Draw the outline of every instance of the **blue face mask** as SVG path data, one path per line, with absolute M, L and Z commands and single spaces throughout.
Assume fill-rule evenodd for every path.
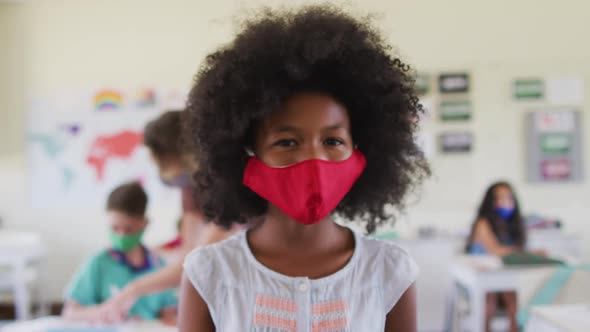
M 496 214 L 502 218 L 503 220 L 507 220 L 511 218 L 513 215 L 515 211 L 515 208 L 513 207 L 496 207 L 495 210 Z
M 183 173 L 171 179 L 165 179 L 161 178 L 162 182 L 167 186 L 171 187 L 184 188 L 190 187 L 192 185 L 192 181 L 191 176 L 189 173 Z

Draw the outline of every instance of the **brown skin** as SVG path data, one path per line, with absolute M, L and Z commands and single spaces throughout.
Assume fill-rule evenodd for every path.
M 473 237 L 475 242 L 481 243 L 487 252 L 493 255 L 502 257 L 522 250 L 515 246 L 509 246 L 501 244 L 497 239 L 487 221 L 481 218 L 476 224 Z
M 496 313 L 497 309 L 498 300 L 501 300 L 503 303 L 506 311 L 510 320 L 510 332 L 518 332 L 518 325 L 516 320 L 517 308 L 517 296 L 516 292 L 512 291 L 511 292 L 491 293 L 486 294 L 486 331 L 491 331 L 491 322 Z
M 109 301 L 99 305 L 89 306 L 83 306 L 72 300 L 67 300 L 62 313 L 63 317 L 69 320 L 78 321 L 103 322 L 112 322 L 105 304 Z M 117 211 L 107 211 L 107 218 L 111 231 L 119 235 L 131 235 L 143 231 L 147 225 L 147 220 L 144 218 L 133 217 Z M 139 267 L 143 265 L 146 259 L 144 249 L 139 245 L 124 254 L 130 264 L 135 267 Z M 176 325 L 177 315 L 176 308 L 165 308 L 160 311 L 160 318 L 165 324 L 172 325 Z
M 256 132 L 254 151 L 257 157 L 268 165 L 281 167 L 311 159 L 319 159 L 333 161 L 342 161 L 351 156 L 354 148 L 350 130 L 350 121 L 346 109 L 331 97 L 319 94 L 306 93 L 296 95 L 286 101 L 281 111 L 272 114 L 261 122 Z M 272 270 L 285 275 L 295 277 L 305 276 L 314 279 L 331 275 L 344 267 L 353 255 L 354 249 L 354 239 L 351 231 L 338 225 L 329 217 L 314 225 L 303 225 L 289 217 L 270 203 L 269 208 L 264 220 L 248 232 L 247 236 L 250 247 L 257 260 Z M 207 305 L 185 276 L 182 281 L 179 320 L 179 328 L 180 332 L 215 331 Z M 416 297 L 415 288 L 413 284 L 386 317 L 386 331 L 416 332 Z

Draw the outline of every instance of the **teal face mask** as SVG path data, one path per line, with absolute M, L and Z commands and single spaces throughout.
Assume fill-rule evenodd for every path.
M 127 252 L 139 245 L 140 245 L 141 241 L 144 232 L 143 230 L 137 233 L 128 235 L 120 235 L 115 233 L 111 231 L 110 234 L 110 240 L 114 249 L 123 252 Z

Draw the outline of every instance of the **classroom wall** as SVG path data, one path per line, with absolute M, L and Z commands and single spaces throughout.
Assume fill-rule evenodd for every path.
M 2 135 L 0 141 L 0 155 L 16 154 L 21 153 L 23 147 L 22 134 L 22 110 L 24 106 L 23 101 L 22 94 L 24 90 L 24 34 L 22 29 L 23 15 L 19 5 L 0 2 L 0 126 Z
M 587 244 L 590 232 L 585 203 L 590 194 L 589 182 L 565 185 L 532 185 L 525 182 L 523 112 L 536 105 L 511 101 L 510 86 L 512 79 L 521 76 L 572 76 L 590 78 L 590 45 L 582 40 L 581 31 L 587 31 L 587 15 L 590 5 L 587 1 L 499 1 L 489 2 L 462 0 L 438 1 L 414 0 L 359 0 L 345 2 L 347 7 L 361 13 L 376 13 L 379 23 L 407 61 L 422 71 L 434 73 L 450 70 L 468 70 L 472 75 L 474 119 L 466 125 L 443 125 L 435 121 L 425 124 L 425 130 L 435 133 L 444 129 L 458 128 L 471 130 L 476 136 L 473 154 L 461 156 L 435 156 L 432 162 L 434 174 L 396 226 L 409 234 L 419 226 L 430 224 L 455 231 L 467 229 L 486 186 L 494 179 L 503 178 L 514 182 L 525 211 L 558 216 L 565 222 L 567 231 L 584 234 Z M 138 85 L 155 83 L 178 87 L 188 86 L 203 57 L 217 45 L 227 41 L 236 27 L 234 19 L 269 1 L 199 1 L 179 0 L 157 1 L 125 0 L 79 1 L 73 0 L 32 1 L 0 6 L 0 70 L 0 99 L 2 130 L 0 145 L 0 214 L 6 227 L 36 230 L 42 232 L 49 246 L 49 287 L 52 298 L 58 299 L 66 280 L 83 257 L 106 244 L 106 233 L 102 223 L 102 211 L 75 209 L 30 209 L 26 199 L 26 171 L 23 147 L 24 96 L 79 86 Z M 178 206 L 151 205 L 150 212 L 153 222 L 148 233 L 148 242 L 156 242 L 172 234 L 174 225 L 163 220 L 171 220 L 178 212 Z M 585 171 L 590 176 L 590 134 L 584 137 Z M 3 48 L 19 44 L 26 57 L 7 56 Z M 584 107 L 584 128 L 590 128 L 589 103 L 587 97 Z M 15 129 L 5 130 L 5 122 L 15 122 Z M 11 83 L 20 77 L 22 69 L 22 85 Z M 302 3 L 282 0 L 273 3 Z M 590 95 L 588 83 L 585 95 Z M 588 244 L 585 255 L 590 256 Z

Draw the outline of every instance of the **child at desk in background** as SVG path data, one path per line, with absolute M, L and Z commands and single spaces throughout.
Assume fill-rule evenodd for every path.
M 147 202 L 147 195 L 138 183 L 128 183 L 118 187 L 109 195 L 107 205 L 107 217 L 110 229 L 111 248 L 103 250 L 84 264 L 73 279 L 67 291 L 63 314 L 66 319 L 108 322 L 102 304 L 106 302 L 130 282 L 146 273 L 151 272 L 163 266 L 163 260 L 152 253 L 140 242 L 147 224 L 145 213 Z M 139 298 L 129 313 L 129 317 L 147 320 L 151 320 L 159 318 L 165 323 L 175 325 L 176 317 L 177 298 L 173 291 L 169 290 Z
M 469 254 L 489 254 L 502 257 L 517 252 L 523 251 L 526 243 L 526 232 L 518 201 L 510 184 L 506 182 L 496 182 L 489 187 L 479 208 L 477 218 L 472 227 L 471 235 L 469 236 L 466 249 Z M 516 313 L 517 309 L 517 300 L 515 291 L 510 292 L 490 293 L 486 294 L 486 331 L 490 330 L 491 321 L 495 314 L 498 304 L 502 305 L 507 311 L 511 324 L 511 331 L 517 331 Z

